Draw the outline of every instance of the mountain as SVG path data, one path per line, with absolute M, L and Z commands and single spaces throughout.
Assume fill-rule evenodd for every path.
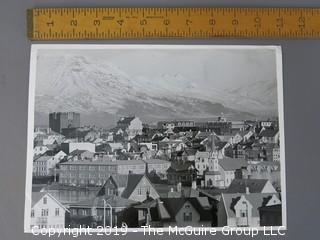
M 37 76 L 35 106 L 35 118 L 36 124 L 47 124 L 48 112 L 59 111 L 72 111 L 81 113 L 81 124 L 94 124 L 104 126 L 112 124 L 122 115 L 138 115 L 142 120 L 150 123 L 165 119 L 211 119 L 222 114 L 231 119 L 251 119 L 256 117 L 248 106 L 248 100 L 254 102 L 250 105 L 257 105 L 257 109 L 265 103 L 258 102 L 251 94 L 251 89 L 247 92 L 243 89 L 224 90 L 212 89 L 204 90 L 198 87 L 196 82 L 188 80 L 181 74 L 170 75 L 164 74 L 153 79 L 148 79 L 144 77 L 138 77 L 134 79 L 118 68 L 109 63 L 94 61 L 88 57 L 80 56 L 64 56 L 58 56 L 40 60 L 46 63 L 46 71 L 41 71 Z M 270 92 L 274 91 L 270 87 Z

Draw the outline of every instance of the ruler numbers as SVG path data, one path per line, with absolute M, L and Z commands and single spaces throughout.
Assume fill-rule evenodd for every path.
M 106 39 L 168 38 L 211 38 L 215 37 L 264 38 L 273 38 L 277 37 L 294 38 L 318 38 L 320 35 L 320 10 L 316 8 L 36 8 L 28 11 L 28 35 L 31 40 Z

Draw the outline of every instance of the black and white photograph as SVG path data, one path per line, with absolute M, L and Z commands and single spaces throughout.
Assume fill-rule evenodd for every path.
M 144 226 L 167 229 L 171 227 L 213 227 L 220 229 L 225 226 L 236 227 L 257 227 L 286 226 L 285 146 L 284 137 L 282 70 L 282 55 L 280 46 L 186 45 L 142 45 L 34 44 L 31 49 L 31 57 L 29 87 L 27 164 L 26 175 L 24 230 L 29 233 L 32 229 L 45 229 L 119 227 L 142 230 Z

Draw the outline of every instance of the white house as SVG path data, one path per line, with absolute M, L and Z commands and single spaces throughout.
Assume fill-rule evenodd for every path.
M 280 160 L 280 148 L 279 147 L 275 147 L 275 149 L 274 147 L 272 151 L 273 157 L 273 161 L 275 161 L 279 162 Z
M 153 186 L 149 179 L 145 175 L 139 174 L 129 174 L 128 177 L 128 181 L 127 186 L 122 193 L 122 197 L 128 199 L 133 200 L 138 202 L 142 202 L 147 199 L 148 196 L 154 199 L 156 199 L 160 197 L 156 190 Z
M 95 145 L 94 143 L 86 142 L 71 142 L 73 141 L 67 142 L 66 141 L 61 144 L 61 146 L 63 151 L 69 154 L 75 150 L 84 150 L 95 153 Z
M 279 143 L 279 141 L 280 137 L 279 132 L 278 130 L 268 129 L 263 129 L 260 133 L 259 135 L 261 139 L 261 142 L 264 143 L 277 143 L 275 144 Z
M 30 224 L 30 228 L 36 227 L 39 228 L 65 228 L 65 214 L 68 210 L 56 199 L 50 194 L 45 192 L 32 192 L 31 218 Z
M 271 206 L 281 204 L 278 194 L 274 193 L 223 193 L 220 201 L 218 205 L 218 213 L 217 211 L 218 225 L 220 227 L 226 226 L 233 227 L 256 227 L 260 226 L 259 207 Z
M 118 127 L 124 130 L 128 135 L 129 140 L 133 138 L 137 135 L 141 135 L 143 127 L 142 122 L 138 117 L 132 116 L 134 117 L 122 117 L 117 123 L 117 127 Z
M 36 176 L 53 176 L 54 174 L 53 169 L 55 168 L 56 164 L 60 162 L 65 156 L 67 156 L 63 151 L 59 151 L 56 155 L 52 156 L 46 156 L 46 155 L 36 158 L 33 163 L 33 175 Z
M 210 152 L 206 151 L 205 152 L 197 151 L 195 155 L 195 166 L 198 171 L 198 174 L 202 176 L 204 172 L 204 171 L 208 169 L 209 165 Z
M 226 158 L 219 159 L 218 163 L 219 165 L 219 171 L 221 175 L 221 180 L 224 182 L 219 187 L 228 188 L 231 183 L 235 178 L 235 171 L 239 169 L 246 168 L 248 164 L 247 163 L 245 160 L 241 159 L 237 159 L 225 157 Z

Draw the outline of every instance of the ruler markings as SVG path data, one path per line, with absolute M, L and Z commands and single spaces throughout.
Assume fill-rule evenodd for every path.
M 275 38 L 318 38 L 320 30 L 320 8 L 36 8 L 28 11 L 28 35 L 31 40 L 80 39 L 112 39 L 117 38 L 121 39 L 140 38 L 185 38 L 236 37 Z

